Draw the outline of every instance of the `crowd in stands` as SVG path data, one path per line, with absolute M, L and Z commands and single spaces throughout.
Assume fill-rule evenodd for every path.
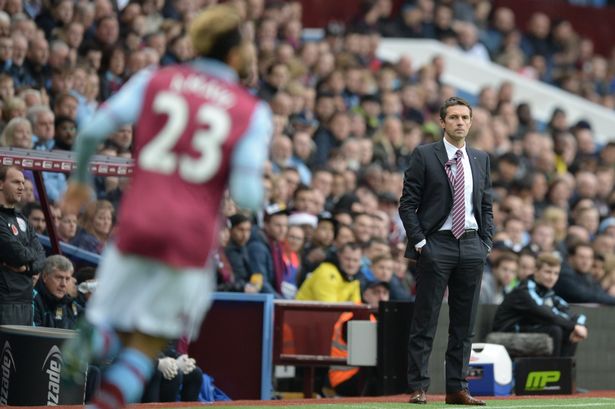
M 263 212 L 245 215 L 229 198 L 225 199 L 220 248 L 215 255 L 219 291 L 270 292 L 278 298 L 360 302 L 363 291 L 374 282 L 385 282 L 392 300 L 414 299 L 414 265 L 404 258 L 405 234 L 397 210 L 404 172 L 415 146 L 441 140 L 438 113 L 441 102 L 457 93 L 439 79 L 447 68 L 438 56 L 422 67 L 413 66 L 411 50 L 397 61 L 381 61 L 375 53 L 382 36 L 436 39 L 484 60 L 497 62 L 530 78 L 545 81 L 609 107 L 615 107 L 613 96 L 615 59 L 595 55 L 590 40 L 580 37 L 567 21 L 551 21 L 547 15 L 535 12 L 527 28 L 517 27 L 512 10 L 492 7 L 489 1 L 406 1 L 398 15 L 391 15 L 391 0 L 366 1 L 361 15 L 346 24 L 329 23 L 321 40 L 302 38 L 302 5 L 297 1 L 231 0 L 246 18 L 243 34 L 253 39 L 258 60 L 245 85 L 271 105 L 275 127 L 263 182 L 267 190 Z M 477 97 L 469 142 L 491 155 L 496 235 L 484 276 L 481 302 L 498 304 L 521 281 L 534 273 L 539 252 L 557 252 L 564 264 L 555 292 L 567 302 L 615 304 L 615 142 L 596 144 L 590 118 L 572 124 L 563 108 L 555 110 L 549 123 L 542 125 L 535 121 L 528 103 L 513 104 L 514 87 L 509 82 L 483 88 Z M 0 73 L 1 146 L 41 150 L 70 149 L 82 123 L 134 73 L 149 66 L 188 62 L 193 56 L 184 29 L 196 11 L 213 1 L 175 0 L 91 1 L 48 0 L 42 1 L 0 0 Z M 44 173 L 45 188 L 52 203 L 53 220 L 61 240 L 97 254 L 112 239 L 118 204 L 130 179 L 121 177 L 95 178 L 96 200 L 81 215 L 61 214 L 56 203 L 66 188 L 66 174 Z M 28 179 L 21 209 L 37 233 L 45 234 L 47 228 L 31 172 L 25 172 Z M 133 130 L 127 125 L 100 147 L 100 154 L 130 158 Z
M 532 14 L 524 28 L 516 22 L 514 11 L 506 7 L 494 7 L 493 2 L 486 0 L 418 0 L 405 2 L 399 13 L 393 13 L 393 0 L 374 0 L 365 2 L 365 16 L 358 20 L 359 27 L 364 30 L 376 31 L 386 37 L 422 38 L 435 39 L 458 49 L 478 61 L 495 62 L 530 79 L 542 81 L 583 97 L 612 109 L 615 105 L 613 94 L 615 90 L 615 49 L 608 55 L 598 55 L 591 39 L 578 33 L 570 21 L 551 17 L 546 13 L 538 11 Z

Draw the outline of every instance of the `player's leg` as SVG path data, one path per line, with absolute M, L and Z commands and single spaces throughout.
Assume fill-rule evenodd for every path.
M 210 303 L 213 286 L 213 274 L 202 269 L 187 269 L 177 270 L 157 261 L 131 255 L 121 254 L 114 246 L 108 246 L 97 274 L 98 287 L 90 299 L 86 310 L 88 322 L 93 323 L 95 337 L 83 337 L 87 341 L 80 347 L 94 351 L 93 345 L 98 333 L 97 329 L 106 324 L 118 331 L 123 346 L 108 374 L 103 374 L 103 381 L 108 384 L 108 391 L 113 391 L 117 402 L 129 402 L 139 398 L 143 388 L 143 383 L 147 381 L 153 371 L 153 359 L 165 345 L 167 339 L 176 339 L 184 336 L 193 337 L 197 335 L 203 318 Z M 124 383 L 128 385 L 124 391 L 120 388 Z M 115 383 L 119 388 L 111 387 Z
M 114 328 L 112 315 L 105 313 L 109 306 L 113 306 L 113 300 L 120 288 L 127 286 L 132 288 L 130 271 L 126 269 L 124 258 L 112 244 L 105 251 L 96 274 L 98 283 L 97 288 L 88 302 L 86 309 L 86 317 L 82 318 L 77 325 L 77 335 L 66 342 L 62 347 L 63 361 L 62 378 L 70 383 L 81 385 L 85 380 L 85 374 L 88 364 L 109 361 L 114 358 L 122 347 L 122 343 Z M 128 308 L 127 301 L 120 301 L 123 308 Z M 91 313 L 92 309 L 98 310 L 93 318 Z
M 101 409 L 116 409 L 124 407 L 129 403 L 134 403 L 139 401 L 143 393 L 144 387 L 153 375 L 155 358 L 168 342 L 168 339 L 136 332 L 127 334 L 125 344 L 114 362 L 104 373 L 100 388 L 93 399 L 91 407 Z
M 122 346 L 121 338 L 118 335 L 109 325 L 99 324 L 95 325 L 91 323 L 84 317 L 77 325 L 77 335 L 65 342 L 62 349 L 63 359 L 63 364 L 62 375 L 64 379 L 72 383 L 81 384 L 85 381 L 85 374 L 89 364 L 94 363 L 94 364 L 111 361 L 118 354 Z

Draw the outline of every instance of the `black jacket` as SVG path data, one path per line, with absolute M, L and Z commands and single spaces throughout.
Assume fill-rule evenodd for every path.
M 585 325 L 585 316 L 573 314 L 570 310 L 568 304 L 552 290 L 538 284 L 530 277 L 504 297 L 504 301 L 497 308 L 493 326 L 494 331 L 511 332 L 523 332 L 523 328 L 535 325 L 558 325 L 570 332 L 576 324 Z
M 39 279 L 34 289 L 33 296 L 33 321 L 35 326 L 66 329 L 74 329 L 77 321 L 83 310 L 81 306 L 73 299 L 67 295 L 60 299 L 58 299 L 48 291 L 41 278 Z
M 241 246 L 237 245 L 231 239 L 224 249 L 224 252 L 229 262 L 232 269 L 234 278 L 233 283 L 226 283 L 218 286 L 218 291 L 236 291 L 243 292 L 245 284 L 249 282 L 253 271 L 252 270 L 248 253 L 247 245 Z
M 32 300 L 32 276 L 42 271 L 46 255 L 32 227 L 21 213 L 12 208 L 7 208 L 0 206 L 0 303 L 7 304 L 30 304 Z M 20 273 L 13 271 L 8 267 L 16 269 L 25 264 L 27 271 Z
M 615 305 L 615 297 L 611 296 L 602 288 L 598 282 L 594 281 L 590 274 L 584 274 L 576 272 L 569 265 L 565 265 L 562 269 L 559 279 L 554 288 L 555 292 L 569 303 L 596 303 L 608 305 Z
M 435 143 L 418 146 L 414 151 L 410 159 L 410 164 L 405 173 L 402 195 L 400 199 L 399 213 L 407 234 L 408 242 L 405 257 L 416 260 L 417 254 L 414 246 L 431 234 L 439 230 L 450 214 L 453 204 L 452 186 L 445 169 L 445 163 L 449 160 L 443 140 Z M 487 153 L 465 146 L 472 172 L 473 188 L 472 203 L 476 220 L 478 224 L 478 234 L 485 245 L 491 248 L 494 231 L 492 205 L 492 197 L 490 175 L 490 161 Z

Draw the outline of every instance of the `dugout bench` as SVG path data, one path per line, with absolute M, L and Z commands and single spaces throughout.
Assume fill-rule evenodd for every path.
M 304 398 L 312 398 L 314 389 L 315 368 L 339 365 L 347 366 L 347 359 L 330 356 L 331 340 L 334 326 L 340 315 L 344 312 L 353 312 L 357 320 L 369 320 L 369 314 L 376 311 L 367 306 L 349 303 L 327 303 L 308 301 L 293 301 L 275 300 L 274 305 L 273 363 L 273 365 L 284 365 L 304 367 L 303 388 Z

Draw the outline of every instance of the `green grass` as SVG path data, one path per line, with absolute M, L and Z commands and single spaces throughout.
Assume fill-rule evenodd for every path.
M 488 400 L 486 408 L 532 409 L 552 408 L 571 409 L 591 408 L 602 409 L 615 409 L 615 399 L 611 398 L 569 398 L 567 399 L 525 399 L 503 400 Z M 290 400 L 288 407 L 294 409 L 384 409 L 405 408 L 409 409 L 414 408 L 439 408 L 454 409 L 469 408 L 469 406 L 455 405 L 447 405 L 443 403 L 429 403 L 426 405 L 414 405 L 398 402 L 393 403 L 387 402 L 352 403 L 326 404 L 307 404 L 293 405 Z M 235 406 L 229 406 L 225 405 L 220 407 L 226 409 L 277 409 L 285 406 L 279 404 L 275 405 Z M 184 409 L 194 409 L 192 408 L 181 408 Z

